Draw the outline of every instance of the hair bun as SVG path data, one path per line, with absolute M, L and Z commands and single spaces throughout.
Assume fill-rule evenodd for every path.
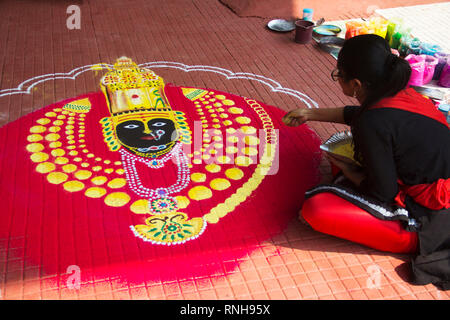
M 389 55 L 388 53 L 385 64 L 386 66 L 389 70 L 393 69 L 395 65 L 400 59 L 396 54 L 392 53 L 390 53 Z

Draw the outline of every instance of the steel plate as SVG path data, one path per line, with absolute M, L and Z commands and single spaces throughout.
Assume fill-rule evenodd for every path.
M 274 31 L 281 32 L 287 32 L 291 31 L 295 29 L 295 21 L 289 20 L 280 19 L 276 19 L 268 22 L 267 27 L 272 30 Z

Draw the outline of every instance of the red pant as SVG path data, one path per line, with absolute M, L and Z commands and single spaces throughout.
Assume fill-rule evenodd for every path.
M 302 208 L 301 213 L 304 219 L 317 231 L 362 244 L 378 250 L 397 253 L 411 253 L 417 250 L 418 242 L 417 233 L 413 232 L 409 232 L 404 229 L 399 221 L 387 221 L 376 218 L 366 211 L 351 203 L 331 193 L 324 192 L 315 195 L 305 201 Z

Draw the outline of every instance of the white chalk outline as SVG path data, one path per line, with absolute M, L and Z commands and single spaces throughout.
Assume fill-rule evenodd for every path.
M 308 96 L 296 90 L 282 87 L 281 84 L 274 80 L 264 76 L 243 72 L 233 72 L 227 69 L 212 66 L 200 65 L 194 65 L 190 66 L 179 62 L 159 61 L 140 64 L 137 66 L 144 68 L 172 68 L 181 70 L 185 72 L 197 71 L 210 72 L 223 75 L 228 79 L 244 79 L 257 81 L 269 87 L 272 92 L 281 92 L 292 96 L 303 102 L 308 108 L 318 108 L 318 104 Z M 103 63 L 98 64 L 92 64 L 76 68 L 66 73 L 54 73 L 37 76 L 24 81 L 15 88 L 0 90 L 0 97 L 23 93 L 30 94 L 33 87 L 45 81 L 61 79 L 70 79 L 75 80 L 77 76 L 87 71 L 96 71 L 104 69 L 113 69 L 113 65 Z

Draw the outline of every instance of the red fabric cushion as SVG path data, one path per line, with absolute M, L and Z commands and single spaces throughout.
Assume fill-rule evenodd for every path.
M 378 219 L 359 207 L 331 193 L 321 193 L 315 195 L 304 202 L 301 212 L 304 219 L 317 231 L 365 245 L 378 250 L 397 253 L 408 253 L 416 251 L 418 242 L 416 232 L 406 232 L 399 221 L 386 221 Z

